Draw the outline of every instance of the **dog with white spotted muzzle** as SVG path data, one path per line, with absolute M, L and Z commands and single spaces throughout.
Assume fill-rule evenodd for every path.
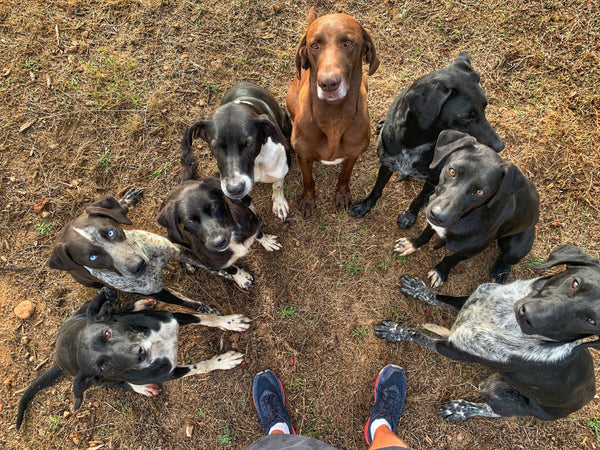
M 448 421 L 464 420 L 474 416 L 499 417 L 532 415 L 547 421 L 564 417 L 581 408 L 595 397 L 595 382 L 593 361 L 588 348 L 600 348 L 600 268 L 598 261 L 573 245 L 564 245 L 552 251 L 547 261 L 533 268 L 545 269 L 565 264 L 567 269 L 553 275 L 546 275 L 529 280 L 519 280 L 506 285 L 491 283 L 481 284 L 470 296 L 454 297 L 433 292 L 420 280 L 403 275 L 401 292 L 432 306 L 442 306 L 458 309 L 456 320 L 444 339 L 426 335 L 414 329 L 387 320 L 375 328 L 375 335 L 388 342 L 413 342 L 454 360 L 485 365 L 496 372 L 480 386 L 484 403 L 473 403 L 461 399 L 447 402 L 437 412 Z

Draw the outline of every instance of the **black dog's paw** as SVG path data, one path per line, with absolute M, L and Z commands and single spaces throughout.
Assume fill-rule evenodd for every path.
M 356 202 L 348 208 L 348 213 L 352 216 L 357 218 L 361 218 L 365 216 L 374 206 L 372 202 L 367 198 Z
M 491 273 L 491 277 L 494 282 L 500 284 L 504 284 L 507 280 L 511 270 L 512 265 L 508 264 L 497 263 L 493 268 Z
M 143 196 L 144 188 L 132 187 L 124 194 L 119 202 L 124 204 L 128 207 L 134 206 L 136 204 L 141 200 Z
M 438 410 L 438 414 L 446 421 L 452 422 L 465 420 L 475 416 L 494 417 L 501 417 L 493 411 L 490 406 L 485 403 L 474 403 L 461 399 L 445 402 Z
M 442 303 L 436 300 L 436 293 L 429 289 L 423 281 L 406 275 L 402 275 L 401 280 L 401 287 L 400 289 L 403 294 L 408 297 L 412 297 L 418 300 L 431 305 L 438 306 L 443 305 Z
M 383 321 L 381 325 L 374 327 L 375 335 L 386 342 L 394 342 L 405 341 L 414 342 L 416 335 L 420 334 L 419 331 L 413 328 L 405 327 L 394 322 L 390 321 Z
M 401 229 L 407 229 L 413 226 L 416 220 L 417 216 L 408 210 L 401 214 L 399 215 L 397 219 L 397 226 Z
M 205 314 L 210 314 L 219 315 L 222 313 L 217 309 L 212 307 L 206 304 L 201 302 L 197 302 L 197 304 L 194 309 L 198 312 Z
M 116 301 L 117 297 L 117 292 L 114 290 L 106 286 L 103 286 L 99 291 L 99 293 L 103 295 L 106 302 L 112 302 Z

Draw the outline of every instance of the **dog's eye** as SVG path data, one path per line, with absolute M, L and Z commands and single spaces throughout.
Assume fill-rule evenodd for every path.
M 104 331 L 104 336 L 106 339 L 110 339 L 112 335 L 111 331 L 108 329 Z
M 109 229 L 111 230 L 108 230 L 107 235 L 110 239 L 111 238 L 115 236 L 115 232 L 114 229 Z
M 217 206 L 217 204 L 216 203 L 212 203 L 211 205 L 210 203 L 210 211 L 213 212 L 216 210 Z
M 596 320 L 591 318 L 588 318 L 587 321 L 590 325 L 595 326 L 596 326 Z
M 313 43 L 312 42 L 310 46 L 312 49 L 316 49 L 315 50 L 319 48 L 319 44 L 315 42 L 314 42 Z
M 451 177 L 455 177 L 456 173 L 455 169 L 450 167 L 448 172 Z
M 347 47 L 349 47 L 353 45 L 355 43 L 352 40 L 348 39 L 344 42 L 344 46 Z
M 97 255 L 93 254 L 89 256 L 89 260 L 91 261 L 95 261 L 97 259 Z
M 105 363 L 100 364 L 99 367 L 98 367 L 101 372 L 105 372 L 107 370 L 108 366 L 108 364 L 104 362 Z
M 573 289 L 578 289 L 580 285 L 579 281 L 575 279 L 575 280 L 572 281 L 572 285 L 571 285 Z
M 476 192 L 478 196 L 482 196 L 485 195 L 485 191 L 481 189 L 478 189 Z

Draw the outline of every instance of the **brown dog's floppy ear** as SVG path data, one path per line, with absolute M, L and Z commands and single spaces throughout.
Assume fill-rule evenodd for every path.
M 54 248 L 51 255 L 48 263 L 51 268 L 61 270 L 79 270 L 81 266 L 73 260 L 67 249 L 66 245 L 63 243 L 58 243 Z
M 452 90 L 443 84 L 438 82 L 433 82 L 426 85 L 421 85 L 408 91 L 406 97 L 409 107 L 410 112 L 416 117 L 419 127 L 423 130 L 428 130 L 439 115 L 443 106 L 452 94 Z
M 380 62 L 376 54 L 375 46 L 373 41 L 368 30 L 363 27 L 363 47 L 362 52 L 365 62 L 369 65 L 369 69 L 368 74 L 369 76 L 375 73 L 379 66 Z
M 474 146 L 477 142 L 477 140 L 469 134 L 460 132 L 455 130 L 444 130 L 439 134 L 434 153 L 434 157 L 432 162 L 429 167 L 432 169 L 436 168 L 446 157 L 455 151 L 470 146 Z
M 503 161 L 501 165 L 503 176 L 500 186 L 487 203 L 487 208 L 491 207 L 504 196 L 513 194 L 518 191 L 527 186 L 527 181 L 517 166 L 508 161 Z
M 126 216 L 124 210 L 118 201 L 112 197 L 106 197 L 92 204 L 85 209 L 86 213 L 91 216 L 102 216 L 110 218 L 120 224 L 132 225 L 132 223 Z
M 301 77 L 302 69 L 307 69 L 310 67 L 310 63 L 308 57 L 306 45 L 306 33 L 302 38 L 297 47 L 295 55 L 295 64 L 297 73 L 296 75 L 299 80 Z
M 179 244 L 184 242 L 184 237 L 179 227 L 179 216 L 176 205 L 177 201 L 176 200 L 172 200 L 166 203 L 162 203 L 157 219 L 158 224 L 167 229 L 170 236 L 178 240 Z
M 569 267 L 584 266 L 589 266 L 598 267 L 599 261 L 591 257 L 578 247 L 570 244 L 565 244 L 552 251 L 546 261 L 533 267 L 535 269 L 544 269 L 556 266 L 556 265 L 565 264 Z

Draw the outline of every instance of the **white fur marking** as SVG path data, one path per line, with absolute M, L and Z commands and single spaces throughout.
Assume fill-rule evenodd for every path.
M 342 163 L 345 159 L 345 157 L 341 157 L 334 160 L 328 161 L 324 160 L 320 160 L 321 163 L 325 165 L 337 165 Z
M 437 226 L 432 224 L 429 220 L 427 220 L 429 224 L 432 228 L 438 235 L 441 239 L 445 239 L 447 231 L 448 230 L 444 227 Z

